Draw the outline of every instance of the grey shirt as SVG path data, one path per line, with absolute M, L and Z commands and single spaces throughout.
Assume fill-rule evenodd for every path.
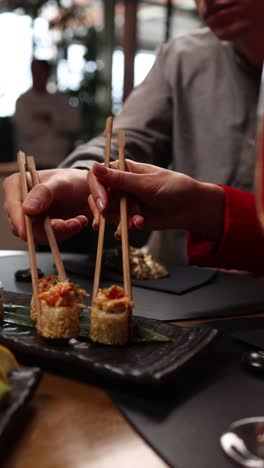
M 201 29 L 189 35 L 175 38 L 161 47 L 151 71 L 143 83 L 133 91 L 125 103 L 122 111 L 114 120 L 112 148 L 112 157 L 117 158 L 117 131 L 124 130 L 126 134 L 126 156 L 134 160 L 147 162 L 182 172 L 202 181 L 225 184 L 248 191 L 252 191 L 254 175 L 255 153 L 256 111 L 260 79 L 260 71 L 250 66 L 234 49 L 231 43 L 221 42 L 207 29 Z M 150 242 L 153 254 L 168 264 L 185 262 L 184 234 L 173 231 L 156 232 Z M 104 156 L 104 137 L 100 136 L 79 147 L 65 160 L 63 166 L 90 167 L 93 160 L 102 161 Z

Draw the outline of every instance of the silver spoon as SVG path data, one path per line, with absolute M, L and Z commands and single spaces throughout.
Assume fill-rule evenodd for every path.
M 264 468 L 264 416 L 260 417 L 255 417 L 245 418 L 232 423 L 226 432 L 224 432 L 220 438 L 220 443 L 222 448 L 227 455 L 236 462 L 240 464 L 241 466 L 249 468 Z

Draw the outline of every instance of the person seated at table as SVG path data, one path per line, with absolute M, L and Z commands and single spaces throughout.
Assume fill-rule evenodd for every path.
M 249 271 L 253 272 L 264 273 L 264 236 L 256 214 L 255 201 L 255 195 L 225 186 L 201 182 L 183 174 L 149 165 L 126 160 L 128 172 L 124 172 L 95 163 L 92 170 L 89 174 L 91 193 L 89 197 L 89 205 L 93 215 L 93 229 L 98 229 L 99 217 L 102 212 L 111 220 L 119 224 L 116 233 L 120 237 L 119 214 L 119 203 L 111 203 L 111 192 L 115 194 L 114 201 L 120 191 L 128 196 L 129 226 L 141 229 L 184 229 L 189 231 L 188 248 L 189 262 L 196 265 Z
M 30 155 L 34 155 L 38 168 L 46 169 L 55 167 L 64 160 L 67 155 L 74 148 L 74 142 L 77 137 L 81 126 L 79 109 L 71 105 L 68 96 L 58 91 L 51 93 L 48 90 L 48 83 L 52 69 L 51 63 L 45 60 L 41 60 L 34 58 L 31 63 L 32 81 L 32 87 L 24 93 L 17 99 L 14 120 L 16 136 L 16 149 L 21 150 Z
M 211 183 L 220 183 L 247 191 L 252 191 L 254 175 L 255 153 L 256 111 L 262 62 L 264 58 L 264 0 L 195 0 L 201 16 L 210 29 L 204 28 L 187 35 L 173 39 L 161 47 L 154 65 L 145 81 L 131 93 L 122 111 L 114 120 L 112 148 L 112 159 L 117 157 L 116 135 L 119 130 L 125 130 L 127 158 L 150 163 L 182 172 L 192 177 Z M 78 189 L 82 195 L 87 190 L 85 184 L 86 175 L 79 168 L 91 168 L 94 161 L 103 161 L 105 140 L 101 136 L 76 149 L 63 165 L 69 172 L 56 171 L 44 172 L 40 177 L 51 192 L 41 189 L 39 195 L 33 191 L 40 202 L 40 211 L 36 207 L 34 213 L 40 213 L 43 206 L 47 209 L 53 196 L 65 196 L 64 187 L 70 177 L 74 195 Z M 150 243 L 154 255 L 167 264 L 184 262 L 185 235 L 172 230 L 155 233 Z M 19 180 L 19 176 L 13 176 L 5 182 L 6 200 L 6 209 L 15 234 L 25 236 L 19 191 L 16 186 Z M 64 233 L 59 222 L 53 225 L 60 239 L 68 237 L 80 231 L 84 219 L 63 225 Z M 67 202 L 71 212 L 73 201 L 67 193 Z
M 112 145 L 112 159 L 116 158 L 118 153 L 117 142 L 117 131 L 125 130 L 127 158 L 169 168 L 207 182 L 229 185 L 242 190 L 252 191 L 254 174 L 256 109 L 262 63 L 264 58 L 264 2 L 259 0 L 196 0 L 196 4 L 201 17 L 210 29 L 204 28 L 173 39 L 165 44 L 160 49 L 153 67 L 145 81 L 131 93 L 124 105 L 122 112 L 115 118 Z M 186 232 L 164 230 L 160 232 L 154 232 L 148 242 L 148 246 L 152 254 L 167 265 L 185 262 Z M 80 147 L 71 155 L 65 164 L 91 168 L 92 160 L 103 161 L 105 139 L 101 136 Z

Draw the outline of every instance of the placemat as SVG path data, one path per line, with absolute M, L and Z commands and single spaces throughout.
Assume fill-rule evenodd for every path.
M 207 284 L 214 279 L 217 274 L 217 270 L 206 268 L 202 268 L 195 266 L 177 266 L 170 268 L 170 275 L 164 278 L 144 280 L 132 279 L 132 285 L 147 289 L 151 289 L 163 292 L 167 292 L 175 294 L 183 294 Z M 123 281 L 121 275 L 111 273 L 104 270 L 102 275 L 106 279 L 111 279 L 119 281 Z
M 135 395 L 131 392 L 127 393 L 111 389 L 110 395 L 114 402 L 136 430 L 170 466 L 177 468 L 230 468 L 234 466 L 222 451 L 219 442 L 220 435 L 225 431 L 232 422 L 240 418 L 264 415 L 263 395 L 264 389 L 264 381 L 246 373 L 240 365 L 241 355 L 249 348 L 236 342 L 227 336 L 223 336 L 215 349 L 211 351 L 210 361 L 204 363 L 204 369 L 194 372 L 174 387 L 168 387 L 164 393 L 144 395 Z
M 131 278 L 132 285 L 147 289 L 152 289 L 157 291 L 174 293 L 175 294 L 183 294 L 191 290 L 199 287 L 214 279 L 217 273 L 216 269 L 206 268 L 202 268 L 195 266 L 177 266 L 175 267 L 170 267 L 168 276 L 164 278 L 156 279 L 138 280 L 140 279 Z M 65 259 L 64 265 L 67 272 L 87 277 L 88 278 L 93 278 L 94 266 L 91 261 L 90 257 L 86 256 L 81 262 L 78 258 L 71 258 Z M 102 278 L 114 282 L 122 283 L 122 275 L 111 271 L 103 267 L 102 268 Z
M 232 335 L 234 338 L 239 340 L 243 342 L 254 346 L 260 349 L 264 350 L 264 328 L 261 329 L 243 330 L 241 330 L 233 333 Z
M 262 312 L 264 307 L 264 279 L 242 275 L 235 275 L 219 272 L 213 280 L 199 288 L 193 289 L 184 294 L 179 295 L 146 289 L 133 286 L 133 300 L 135 304 L 134 314 L 143 317 L 167 321 L 207 318 Z M 6 290 L 25 293 L 31 293 L 31 283 L 20 283 L 15 281 L 15 270 L 23 268 L 28 268 L 29 264 L 27 254 L 17 256 L 1 257 L 0 264 L 0 279 L 3 283 Z M 38 253 L 37 258 L 38 266 L 48 275 L 55 272 L 52 256 L 47 253 Z M 70 280 L 78 283 L 88 291 L 92 292 L 92 279 L 72 274 Z M 63 254 L 64 261 L 73 258 L 78 258 L 80 262 L 84 260 L 85 256 L 74 254 Z M 101 280 L 100 287 L 107 287 L 112 283 L 108 280 Z
M 235 339 L 258 348 L 264 350 L 264 317 L 246 317 L 248 318 L 243 318 L 231 320 L 221 320 L 211 321 L 207 324 L 204 324 L 204 326 L 212 327 L 216 329 L 224 331 Z

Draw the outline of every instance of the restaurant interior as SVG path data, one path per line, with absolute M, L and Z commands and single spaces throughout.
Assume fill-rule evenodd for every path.
M 264 85 L 259 66 L 253 66 L 236 44 L 210 33 L 197 7 L 200 0 L 1 0 L 0 5 L 0 226 L 0 468 L 230 468 L 237 466 L 264 468 L 264 415 L 262 411 L 264 384 L 264 290 L 259 249 L 263 227 L 263 144 L 258 117 L 264 115 Z M 165 229 L 159 249 L 155 250 L 156 228 L 128 230 L 132 216 L 127 207 L 140 202 L 140 195 L 107 185 L 106 196 L 120 199 L 118 223 L 113 216 L 109 224 L 105 210 L 100 214 L 97 229 L 93 229 L 90 222 L 68 239 L 56 239 L 52 208 L 34 216 L 21 211 L 21 202 L 45 180 L 44 171 L 57 171 L 58 166 L 91 174 L 94 159 L 109 167 L 110 159 L 119 158 L 118 171 L 129 172 L 125 158 L 131 159 L 140 146 L 129 141 L 134 131 L 143 149 L 145 143 L 157 157 L 138 155 L 135 159 L 198 179 L 206 187 L 217 187 L 225 196 L 225 216 L 222 237 L 204 240 L 199 231 L 187 235 L 188 228 Z M 247 225 L 239 220 L 232 239 L 230 219 L 242 216 L 232 205 L 228 185 L 232 190 L 245 193 L 246 210 L 255 209 Z M 59 136 L 48 134 L 51 117 L 45 106 L 54 99 L 56 118 L 63 127 Z M 39 102 L 33 86 L 41 86 L 41 76 L 34 77 L 34 64 L 42 65 L 47 77 Z M 160 141 L 166 136 L 171 154 L 184 147 L 178 162 L 160 150 Z M 143 88 L 154 84 L 155 66 L 162 77 L 145 102 Z M 217 7 L 206 17 L 221 15 L 228 0 L 211 0 Z M 177 131 L 169 128 L 160 103 L 163 99 Z M 141 101 L 141 109 L 138 122 L 129 119 L 128 112 Z M 210 224 L 211 208 L 204 204 L 201 224 Z M 246 104 L 243 116 L 238 101 L 242 93 L 252 104 Z M 6 182 L 17 174 L 17 187 L 13 194 Z M 193 241 L 192 264 L 188 264 L 186 250 Z M 72 193 L 66 194 L 62 206 L 71 206 Z M 204 252 L 200 241 L 210 250 L 204 262 L 200 257 Z M 95 156 L 84 156 L 87 141 Z M 214 96 L 217 107 L 212 116 L 210 100 Z M 166 231 L 177 233 L 172 247 L 170 234 L 166 239 Z M 149 108 L 158 108 L 157 115 L 148 117 Z M 250 250 L 246 253 L 243 236 L 249 239 Z M 180 57 L 170 64 L 172 49 Z M 22 223 L 26 232 L 22 235 L 15 223 Z M 234 144 L 227 153 L 228 139 L 234 137 Z M 242 0 L 234 0 L 227 14 L 239 4 Z M 39 225 L 46 242 L 39 241 Z M 247 201 L 256 191 L 257 202 Z M 175 262 L 171 252 L 176 252 L 181 260 Z M 70 163 L 63 163 L 70 154 L 74 156 Z M 158 198 L 153 194 L 153 213 Z M 117 240 L 116 223 L 122 233 Z M 242 251 L 246 261 L 237 260 Z M 214 153 L 201 154 L 208 147 Z M 11 213 L 12 195 L 16 204 Z M 215 57 L 209 65 L 211 50 Z M 227 243 L 228 259 L 223 252 Z M 145 114 L 149 120 L 143 129 Z

